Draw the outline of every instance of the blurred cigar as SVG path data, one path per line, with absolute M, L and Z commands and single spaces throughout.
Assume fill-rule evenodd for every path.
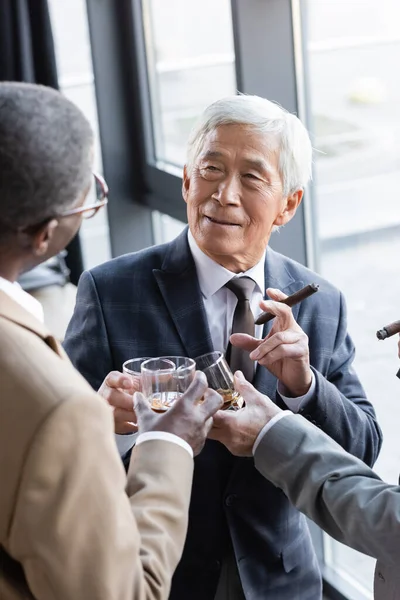
M 398 320 L 384 327 L 376 332 L 376 335 L 379 340 L 383 340 L 392 336 L 398 333 L 400 333 L 400 320 Z
M 313 283 L 306 286 L 280 302 L 290 307 L 294 306 L 318 291 L 320 285 Z M 262 312 L 259 316 L 255 321 L 255 325 L 260 325 L 264 324 L 269 321 L 276 316 L 268 312 Z

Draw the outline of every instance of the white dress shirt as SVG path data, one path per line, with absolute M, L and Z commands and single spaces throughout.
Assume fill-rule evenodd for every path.
M 259 305 L 264 296 L 266 286 L 264 270 L 265 260 L 265 251 L 259 262 L 247 271 L 237 274 L 230 271 L 217 263 L 205 254 L 198 246 L 192 234 L 189 229 L 188 234 L 188 242 L 195 264 L 214 350 L 225 353 L 231 333 L 234 313 L 237 303 L 237 296 L 224 285 L 233 278 L 246 276 L 252 279 L 256 283 L 250 302 L 250 307 L 256 319 L 262 311 Z M 298 412 L 303 405 L 312 397 L 315 391 L 315 378 L 312 374 L 312 381 L 309 391 L 304 396 L 293 398 L 285 396 L 283 387 L 279 382 L 277 389 L 283 401 L 292 412 Z M 134 445 L 137 434 L 120 435 L 116 434 L 117 444 L 121 457 Z M 262 339 L 263 325 L 257 325 L 254 330 L 256 339 Z
M 35 318 L 41 322 L 44 322 L 44 317 L 43 308 L 39 301 L 23 290 L 21 286 L 16 282 L 12 282 L 0 276 L 0 289 L 4 292 L 26 310 L 32 314 Z
M 188 235 L 189 246 L 196 266 L 198 279 L 214 349 L 225 353 L 231 333 L 234 313 L 237 303 L 237 296 L 224 285 L 232 279 L 245 276 L 250 278 L 256 283 L 250 302 L 250 307 L 256 319 L 262 311 L 258 304 L 263 300 L 265 289 L 264 273 L 265 253 L 257 264 L 247 271 L 239 274 L 233 273 L 217 263 L 201 251 L 189 230 Z M 255 337 L 261 340 L 263 328 L 261 324 L 255 327 Z
M 38 321 L 43 322 L 44 318 L 43 307 L 38 301 L 29 294 L 23 290 L 21 286 L 16 282 L 14 283 L 4 278 L 0 277 L 0 289 L 9 296 L 27 311 L 31 313 Z M 174 434 L 163 432 L 151 432 L 137 435 L 136 446 L 146 441 L 151 440 L 160 439 L 177 444 L 182 447 L 193 457 L 193 453 L 192 449 L 188 443 Z M 133 445 L 132 436 L 128 436 L 131 440 L 127 448 L 124 447 L 120 448 L 117 442 L 119 453 L 123 456 Z M 117 436 L 123 438 L 127 436 Z M 124 450 L 122 454 L 120 450 Z

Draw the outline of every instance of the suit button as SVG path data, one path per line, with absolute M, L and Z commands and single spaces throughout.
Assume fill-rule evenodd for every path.
M 237 495 L 235 494 L 231 494 L 226 497 L 225 502 L 226 506 L 229 506 L 227 507 L 234 505 L 237 499 Z
M 382 581 L 383 581 L 384 583 L 385 579 L 382 573 L 380 572 L 378 572 L 378 578 Z

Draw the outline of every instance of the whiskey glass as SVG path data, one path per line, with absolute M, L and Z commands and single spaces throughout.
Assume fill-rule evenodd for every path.
M 243 407 L 244 401 L 241 395 L 234 389 L 234 376 L 222 352 L 215 351 L 200 356 L 195 359 L 197 369 L 201 371 L 206 375 L 209 387 L 217 391 L 223 398 L 224 402 L 222 410 L 237 410 Z
M 152 409 L 156 412 L 162 413 L 169 409 L 180 396 L 187 390 L 194 378 L 196 368 L 196 364 L 194 360 L 189 358 L 178 356 L 161 357 L 148 359 L 141 364 L 141 374 L 142 392 L 148 400 Z

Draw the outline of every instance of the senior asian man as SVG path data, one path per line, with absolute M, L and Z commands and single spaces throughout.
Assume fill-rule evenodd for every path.
M 322 431 L 300 416 L 282 410 L 269 399 L 261 394 L 237 372 L 236 377 L 236 387 L 246 401 L 246 407 L 234 414 L 218 412 L 210 436 L 224 443 L 231 452 L 238 456 L 254 456 L 255 465 L 260 473 L 285 493 L 293 504 L 337 540 L 378 559 L 375 574 L 374 588 L 376 600 L 400 600 L 400 486 L 386 484 L 369 468 L 359 460 L 347 453 Z M 297 329 L 290 308 L 267 301 L 263 307 L 277 315 L 274 327 L 289 334 Z M 400 359 L 400 337 L 397 353 Z
M 189 141 L 187 162 L 183 176 L 183 198 L 187 205 L 189 228 L 172 242 L 118 258 L 83 275 L 79 284 L 76 309 L 66 335 L 65 347 L 74 364 L 95 389 L 99 389 L 116 410 L 116 434 L 133 430 L 128 398 L 119 390 L 121 374 L 115 373 L 126 359 L 142 355 L 150 356 L 184 354 L 193 358 L 213 350 L 227 351 L 232 369 L 242 368 L 260 391 L 275 398 L 277 404 L 306 415 L 349 451 L 372 465 L 379 451 L 381 436 L 373 411 L 352 367 L 354 348 L 346 330 L 346 311 L 343 296 L 334 287 L 301 265 L 273 251 L 268 245 L 272 231 L 290 221 L 301 201 L 303 190 L 310 176 L 312 151 L 309 136 L 299 119 L 268 100 L 252 96 L 239 95 L 216 101 L 204 111 Z M 182 559 L 173 579 L 171 600 L 250 600 L 321 599 L 321 578 L 305 520 L 281 492 L 263 478 L 249 459 L 235 458 L 220 444 L 210 440 L 196 460 L 188 534 Z M 256 369 L 247 348 L 228 347 L 230 331 L 246 331 L 259 340 L 267 335 L 270 326 L 251 328 L 268 285 L 289 294 L 315 280 L 322 291 L 294 310 L 299 326 L 295 335 L 279 341 L 279 360 L 272 365 L 262 356 Z M 129 435 L 118 438 L 122 454 L 133 442 Z
M 72 366 L 55 339 L 42 323 L 40 305 L 15 283 L 20 274 L 62 250 L 77 232 L 83 217 L 97 212 L 107 201 L 105 184 L 97 175 L 98 199 L 87 197 L 92 184 L 93 134 L 89 124 L 79 109 L 59 93 L 44 87 L 24 84 L 0 83 L 0 482 L 0 595 L 3 600 L 165 600 L 168 596 L 173 572 L 181 555 L 185 538 L 193 468 L 193 450 L 199 451 L 210 426 L 210 415 L 223 404 L 217 392 L 207 391 L 205 376 L 199 373 L 186 395 L 165 416 L 156 416 L 141 396 L 136 397 L 136 413 L 143 435 L 137 442 L 127 479 L 116 449 L 110 407 L 90 387 Z M 193 403 L 205 393 L 207 406 Z

